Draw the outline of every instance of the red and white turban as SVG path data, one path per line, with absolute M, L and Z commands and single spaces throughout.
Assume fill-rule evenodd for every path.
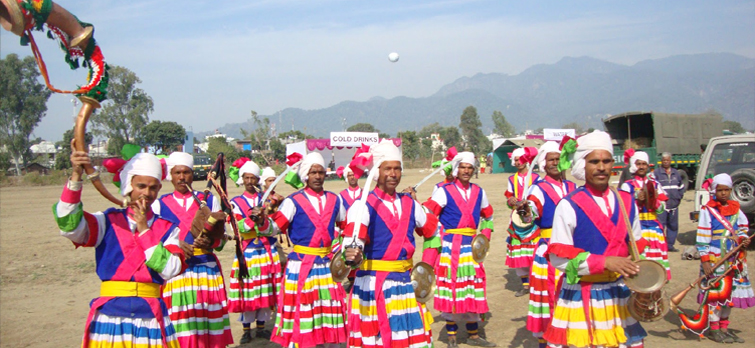
M 243 178 L 244 174 L 249 173 L 259 178 L 260 176 L 260 169 L 258 165 L 254 162 L 250 160 L 243 164 L 239 170 L 239 177 L 236 183 L 239 185 L 243 185 Z
M 317 164 L 325 168 L 324 160 L 321 154 L 316 152 L 310 152 L 305 156 L 300 165 L 297 173 L 303 183 L 307 183 L 308 175 L 310 170 L 313 165 Z

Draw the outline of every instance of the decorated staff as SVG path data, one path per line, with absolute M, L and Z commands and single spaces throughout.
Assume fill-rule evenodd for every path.
M 522 283 L 522 288 L 516 292 L 515 296 L 519 297 L 529 294 L 529 273 L 534 260 L 534 253 L 539 240 L 538 228 L 524 229 L 515 229 L 512 224 L 520 217 L 526 214 L 528 206 L 525 202 L 525 192 L 533 183 L 538 181 L 539 177 L 536 173 L 532 173 L 533 166 L 538 153 L 537 149 L 533 147 L 515 149 L 511 155 L 512 164 L 516 166 L 518 172 L 509 177 L 507 190 L 505 194 L 508 206 L 512 209 L 511 222 L 507 230 L 509 234 L 507 241 L 507 257 L 505 262 L 508 267 L 513 269 L 520 278 Z
M 277 286 L 281 279 L 281 266 L 275 238 L 270 232 L 266 209 L 261 208 L 263 199 L 259 186 L 261 172 L 259 166 L 247 158 L 241 158 L 233 163 L 233 167 L 238 169 L 238 173 L 230 176 L 238 184 L 243 185 L 245 190 L 242 195 L 234 197 L 231 201 L 234 216 L 233 223 L 237 225 L 242 241 L 243 258 L 234 259 L 229 295 L 230 301 L 229 310 L 234 313 L 241 313 L 239 320 L 243 323 L 244 332 L 240 340 L 241 345 L 251 342 L 252 338 L 251 324 L 256 321 L 256 330 L 254 337 L 266 339 L 270 339 L 271 332 L 265 329 L 265 322 L 272 318 L 272 309 L 277 305 Z M 242 262 L 249 270 L 249 276 L 235 279 L 234 275 Z
M 153 211 L 160 216 L 179 222 L 180 233 L 179 240 L 183 243 L 186 256 L 187 269 L 181 274 L 167 282 L 162 291 L 170 317 L 176 327 L 176 334 L 181 347 L 196 347 L 221 348 L 233 343 L 228 312 L 227 295 L 219 260 L 212 249 L 222 249 L 226 241 L 224 237 L 226 214 L 220 211 L 220 202 L 212 194 L 195 191 L 190 187 L 193 182 L 193 156 L 189 153 L 173 151 L 167 159 L 167 169 L 174 191 L 160 197 L 152 206 Z
M 442 245 L 426 245 L 425 248 L 440 248 L 441 252 L 437 267 L 437 291 L 434 301 L 435 309 L 441 312 L 442 317 L 446 320 L 449 347 L 457 347 L 456 335 L 459 323 L 464 322 L 469 336 L 466 343 L 475 346 L 492 347 L 497 346 L 479 335 L 478 322 L 489 309 L 486 297 L 486 278 L 485 269 L 482 263 L 489 247 L 489 242 L 493 229 L 493 209 L 484 190 L 477 185 L 470 182 L 475 170 L 475 155 L 471 152 L 461 152 L 453 160 L 453 173 L 456 178 L 453 182 L 440 187 L 424 205 L 437 216 L 444 229 L 442 236 Z
M 624 154 L 624 162 L 630 164 L 629 171 L 633 177 L 620 185 L 620 190 L 633 194 L 640 213 L 640 221 L 643 232 L 643 237 L 648 243 L 648 248 L 639 251 L 645 259 L 657 261 L 665 267 L 668 281 L 672 278 L 668 258 L 667 245 L 663 227 L 656 216 L 665 211 L 665 202 L 668 198 L 661 185 L 649 175 L 649 158 L 647 153 L 628 148 Z
M 631 292 L 623 280 L 639 273 L 641 267 L 628 258 L 630 247 L 626 240 L 640 239 L 641 233 L 637 209 L 632 195 L 626 192 L 609 190 L 609 183 L 613 162 L 613 147 L 610 136 L 606 132 L 595 131 L 578 139 L 573 159 L 572 175 L 579 180 L 585 180 L 586 184 L 560 200 L 555 209 L 550 243 L 547 254 L 552 265 L 564 274 L 551 322 L 543 336 L 550 347 L 642 347 L 646 333 L 638 321 L 629 315 L 628 304 Z
M 562 169 L 559 165 L 561 156 L 566 157 L 574 147 L 574 140 L 565 136 L 560 149 L 558 143 L 551 141 L 546 142 L 539 150 L 539 159 L 538 166 L 547 174 L 544 178 L 533 185 L 527 193 L 527 201 L 529 205 L 528 216 L 533 223 L 529 225 L 512 224 L 512 228 L 525 230 L 533 227 L 538 229 L 540 239 L 534 257 L 529 279 L 531 286 L 528 309 L 527 328 L 539 341 L 540 348 L 544 348 L 546 344 L 542 337 L 551 320 L 555 303 L 556 291 L 562 273 L 549 263 L 546 254 L 550 240 L 556 206 L 560 200 L 576 189 L 576 185 L 570 181 L 562 179 Z
M 402 160 L 400 150 L 390 140 L 384 140 L 362 156 L 360 166 L 370 170 L 370 176 L 375 178 L 377 185 L 365 198 L 354 203 L 348 214 L 344 245 L 345 260 L 361 265 L 358 269 L 350 297 L 348 315 L 349 347 L 432 347 L 431 315 L 423 304 L 432 297 L 432 266 L 425 262 L 412 265 L 412 256 L 415 250 L 414 233 L 424 237 L 427 243 L 437 242 L 437 218 L 417 202 L 411 189 L 401 193 L 395 192 L 401 180 Z M 426 248 L 422 258 L 434 264 L 437 254 L 435 248 Z

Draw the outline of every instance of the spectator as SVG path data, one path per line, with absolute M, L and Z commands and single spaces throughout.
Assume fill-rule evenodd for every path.
M 662 187 L 668 197 L 666 204 L 665 211 L 658 216 L 658 219 L 664 227 L 666 235 L 666 239 L 669 252 L 676 252 L 679 250 L 674 247 L 678 232 L 678 208 L 687 186 L 683 180 L 677 169 L 671 167 L 671 154 L 665 151 L 661 156 L 661 166 L 655 169 L 653 173 L 655 179 Z

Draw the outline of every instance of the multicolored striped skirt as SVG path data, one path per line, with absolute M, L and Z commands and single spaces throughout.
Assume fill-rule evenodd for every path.
M 656 261 L 663 265 L 667 272 L 667 279 L 671 280 L 671 273 L 668 259 L 667 244 L 661 224 L 656 220 L 640 220 L 642 231 L 642 238 L 648 242 L 648 246 L 642 254 L 647 259 Z
M 187 261 L 189 266 L 184 273 L 169 280 L 163 287 L 163 298 L 165 302 L 179 342 L 182 348 L 223 348 L 233 343 L 228 313 L 226 292 L 222 273 L 215 255 L 210 253 L 193 257 Z
M 561 279 L 562 272 L 551 265 L 545 257 L 546 252 L 548 248 L 550 238 L 541 238 L 535 253 L 534 259 L 530 274 L 530 288 L 528 314 L 526 327 L 536 337 L 541 337 L 550 324 L 551 319 L 556 300 L 556 285 L 560 277 Z
M 286 347 L 293 347 L 295 344 L 302 348 L 328 343 L 342 343 L 347 341 L 347 335 L 345 321 L 346 312 L 345 293 L 341 284 L 333 281 L 327 257 L 291 253 L 285 272 L 282 288 L 278 295 L 278 305 L 275 326 L 271 341 Z
M 101 312 L 97 311 L 92 320 L 89 330 L 89 342 L 86 348 L 160 348 L 167 347 L 163 344 L 161 328 L 156 318 L 136 318 L 116 316 L 109 316 Z M 176 333 L 169 317 L 165 316 L 163 319 L 165 330 L 165 334 L 168 348 L 180 348 L 179 343 L 176 337 Z
M 416 301 L 409 271 L 401 273 L 393 273 L 373 271 L 358 271 L 350 298 L 349 315 L 348 320 L 349 334 L 348 347 L 376 347 L 409 348 L 432 347 L 432 335 L 430 326 L 433 321 L 432 316 L 425 306 Z
M 529 240 L 524 241 L 518 238 L 515 238 L 511 236 L 513 229 L 510 224 L 509 229 L 510 236 L 507 239 L 507 257 L 505 263 L 509 268 L 530 268 L 534 261 L 534 254 L 539 242 L 540 237 L 536 237 Z
M 563 283 L 561 289 L 550 325 L 546 330 L 544 338 L 551 347 L 571 346 L 576 347 L 593 347 L 597 346 L 612 347 L 628 347 L 641 345 L 647 334 L 640 324 L 629 313 L 627 305 L 631 292 L 622 279 L 616 281 L 603 283 L 589 283 L 569 284 Z
M 437 288 L 434 300 L 434 308 L 439 311 L 449 313 L 475 313 L 482 314 L 487 313 L 489 309 L 486 298 L 486 273 L 483 265 L 473 261 L 471 243 L 473 236 L 446 234 L 443 238 L 438 266 L 436 270 Z
M 234 258 L 230 280 L 230 290 L 228 294 L 229 302 L 229 312 L 238 313 L 249 311 L 254 311 L 261 308 L 273 308 L 276 304 L 281 278 L 281 268 L 278 251 L 275 244 L 271 244 L 268 238 L 263 237 L 253 239 L 244 250 L 244 255 L 249 274 L 248 278 L 243 278 L 243 295 L 240 290 L 239 281 L 235 274 L 239 271 L 238 259 Z

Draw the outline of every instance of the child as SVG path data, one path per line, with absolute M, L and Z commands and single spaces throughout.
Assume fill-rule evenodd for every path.
M 743 244 L 746 249 L 750 241 L 747 237 L 748 227 L 748 220 L 739 208 L 739 202 L 729 199 L 732 187 L 731 177 L 727 174 L 720 174 L 715 176 L 710 187 L 712 196 L 710 201 L 701 209 L 696 241 L 696 245 L 701 257 L 701 273 L 713 277 L 722 275 L 731 265 L 731 260 L 716 269 L 712 268 L 713 264 L 721 257 L 739 244 Z M 720 343 L 743 343 L 744 340 L 728 330 L 731 307 L 746 308 L 755 306 L 755 297 L 747 275 L 747 264 L 745 260 L 739 270 L 735 268 L 733 285 L 733 289 L 729 298 L 723 301 L 709 303 L 710 309 L 709 320 L 710 318 L 711 339 Z M 698 302 L 702 302 L 702 293 L 698 298 Z

